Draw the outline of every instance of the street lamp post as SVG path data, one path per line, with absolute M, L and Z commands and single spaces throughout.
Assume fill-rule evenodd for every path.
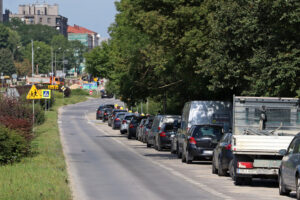
M 32 46 L 32 77 L 34 77 L 34 45 L 33 40 L 31 40 Z

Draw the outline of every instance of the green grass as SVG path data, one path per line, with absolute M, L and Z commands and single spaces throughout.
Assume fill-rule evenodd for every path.
M 24 159 L 19 163 L 0 167 L 0 200 L 72 200 L 68 179 L 65 162 L 59 135 L 57 120 L 58 108 L 63 105 L 78 103 L 86 100 L 86 96 L 78 96 L 74 95 L 70 98 L 56 98 L 56 102 L 51 111 L 46 112 L 46 122 L 42 125 L 35 127 L 35 131 L 36 137 L 32 143 L 33 155 Z

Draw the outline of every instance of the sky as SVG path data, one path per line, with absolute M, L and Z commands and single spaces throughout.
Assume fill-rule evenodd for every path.
M 73 25 L 75 24 L 84 27 L 100 34 L 101 37 L 108 38 L 109 36 L 107 30 L 111 23 L 113 23 L 115 15 L 117 12 L 114 3 L 117 0 L 39 0 L 40 3 L 47 2 L 45 3 L 52 4 L 57 3 L 59 6 L 59 14 L 63 16 L 68 18 L 68 24 Z M 17 13 L 18 9 L 18 5 L 23 4 L 30 4 L 38 2 L 37 0 L 3 0 L 3 10 L 8 9 L 13 13 Z

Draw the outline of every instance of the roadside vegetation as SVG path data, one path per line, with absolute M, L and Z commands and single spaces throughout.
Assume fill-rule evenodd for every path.
M 63 152 L 62 151 L 57 121 L 58 113 L 58 108 L 64 105 L 77 103 L 87 100 L 86 95 L 72 95 L 72 98 L 63 98 L 61 93 L 55 93 L 55 103 L 50 110 L 44 113 L 45 122 L 36 125 L 33 134 L 30 130 L 28 138 L 18 132 L 18 127 L 11 127 L 4 125 L 7 127 L 0 126 L 0 149 L 2 149 L 0 153 L 0 160 L 2 167 L 0 164 L 0 200 L 13 200 L 17 199 L 28 200 L 42 200 L 44 199 L 67 200 L 71 199 L 71 195 Z M 5 153 L 9 158 L 1 156 Z M 2 162 L 2 159 L 6 159 L 6 162 Z M 32 112 L 31 108 L 28 109 Z
M 130 106 L 138 105 L 150 98 L 157 102 L 163 103 L 167 114 L 175 110 L 180 111 L 184 103 L 191 100 L 232 100 L 233 94 L 238 95 L 295 97 L 300 95 L 300 25 L 300 2 L 296 0 L 283 0 L 261 1 L 246 0 L 240 1 L 233 0 L 225 1 L 221 0 L 187 1 L 170 0 L 166 1 L 123 0 L 116 2 L 118 13 L 110 29 L 110 40 L 85 55 L 88 72 L 97 77 L 104 77 L 110 80 L 107 86 L 108 91 L 118 95 Z

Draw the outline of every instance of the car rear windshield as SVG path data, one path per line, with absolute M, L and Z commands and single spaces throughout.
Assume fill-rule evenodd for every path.
M 134 117 L 132 116 L 127 116 L 126 115 L 125 120 L 130 120 Z
M 121 119 L 124 119 L 125 115 L 126 114 L 118 114 L 117 117 Z
M 164 129 L 164 131 L 168 132 L 173 131 L 174 127 L 173 128 L 173 124 L 169 123 L 171 124 L 165 124 Z
M 215 138 L 217 139 L 221 139 L 222 135 L 222 129 L 221 127 L 211 126 L 196 126 L 193 132 L 192 136 L 196 138 L 207 137 Z

